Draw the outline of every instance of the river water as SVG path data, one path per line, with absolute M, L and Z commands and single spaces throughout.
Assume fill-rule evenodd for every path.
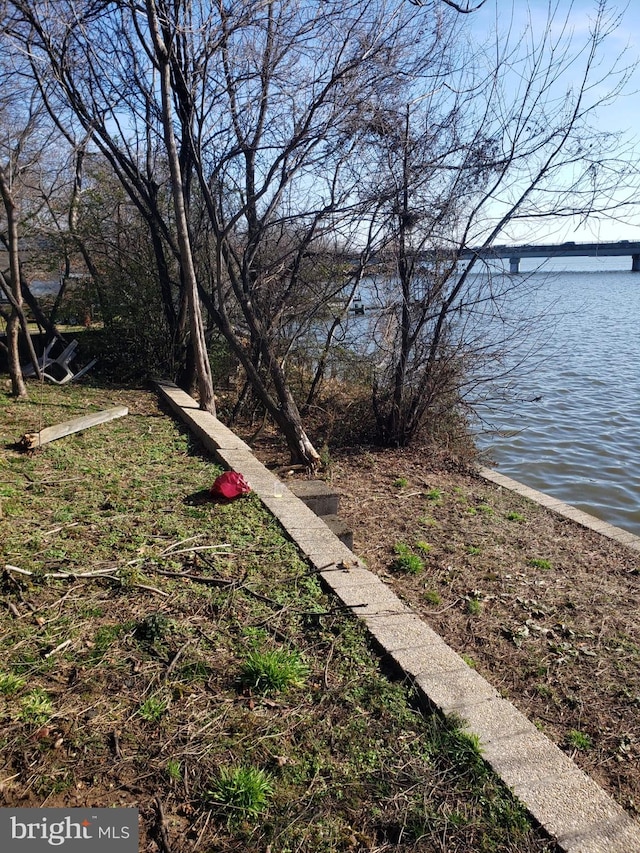
M 539 260 L 522 260 L 521 271 L 527 295 L 520 297 L 520 310 L 524 300 L 536 320 L 537 352 L 526 369 L 509 376 L 506 400 L 481 406 L 482 424 L 476 437 L 486 464 L 511 477 L 629 531 L 640 534 L 640 273 L 631 273 L 631 258 L 559 258 L 548 261 L 538 270 Z M 515 364 L 527 342 L 523 340 L 510 356 Z

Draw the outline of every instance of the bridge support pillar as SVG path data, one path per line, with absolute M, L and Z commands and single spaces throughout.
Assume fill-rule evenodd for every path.
M 640 272 L 640 254 L 636 254 L 632 255 L 632 271 L 635 272 Z
M 509 260 L 510 268 L 509 270 L 511 274 L 518 274 L 520 270 L 519 271 L 520 257 L 510 257 Z

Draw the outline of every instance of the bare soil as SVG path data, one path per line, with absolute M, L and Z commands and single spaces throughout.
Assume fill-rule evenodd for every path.
M 333 484 L 341 494 L 341 514 L 354 529 L 354 550 L 451 645 L 628 810 L 637 815 L 640 805 L 640 554 L 480 478 L 472 469 L 459 469 L 426 448 L 393 451 L 372 449 L 337 453 L 332 469 Z M 393 568 L 398 544 L 407 546 L 424 561 L 424 569 L 415 574 Z

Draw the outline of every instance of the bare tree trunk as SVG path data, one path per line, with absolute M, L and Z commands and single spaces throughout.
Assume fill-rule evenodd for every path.
M 13 396 L 20 398 L 27 398 L 28 394 L 22 373 L 20 364 L 18 343 L 19 339 L 19 317 L 13 308 L 7 327 L 7 341 L 9 372 L 11 383 L 11 391 Z
M 19 348 L 19 332 L 22 325 L 33 363 L 39 376 L 39 369 L 38 364 L 24 314 L 21 287 L 16 204 L 12 194 L 10 185 L 4 172 L 0 170 L 0 190 L 7 218 L 8 245 L 11 280 L 11 300 L 12 308 L 7 328 L 8 364 L 12 390 L 12 395 L 19 398 L 26 398 L 28 394 L 20 363 Z
M 212 373 L 207 351 L 204 324 L 199 299 L 197 279 L 192 255 L 184 193 L 183 179 L 173 125 L 173 117 L 169 47 L 161 32 L 155 3 L 151 0 L 146 3 L 149 24 L 160 74 L 163 130 L 172 182 L 172 193 L 181 263 L 189 311 L 190 331 L 198 382 L 200 408 L 216 415 Z

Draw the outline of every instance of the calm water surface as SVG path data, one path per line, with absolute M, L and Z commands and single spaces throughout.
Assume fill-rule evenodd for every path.
M 640 535 L 640 273 L 630 273 L 631 258 L 571 258 L 546 261 L 543 271 L 530 272 L 537 261 L 522 261 L 523 276 L 538 287 L 528 296 L 533 314 L 543 311 L 545 319 L 538 322 L 543 344 L 534 367 L 510 380 L 511 401 L 483 409 L 484 429 L 478 436 L 478 443 L 486 453 L 486 463 L 503 473 L 632 532 Z

